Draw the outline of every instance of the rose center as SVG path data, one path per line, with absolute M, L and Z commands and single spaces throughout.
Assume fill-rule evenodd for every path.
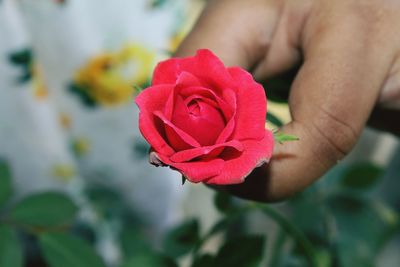
M 200 117 L 200 107 L 197 100 L 195 100 L 195 99 L 191 101 L 188 105 L 188 110 L 190 115 L 198 117 L 199 115 Z
M 219 108 L 212 102 L 207 99 L 196 98 L 190 99 L 186 102 L 182 97 L 178 96 L 172 119 L 172 122 L 178 127 L 190 135 L 202 145 L 213 145 L 221 132 L 225 127 L 225 120 Z

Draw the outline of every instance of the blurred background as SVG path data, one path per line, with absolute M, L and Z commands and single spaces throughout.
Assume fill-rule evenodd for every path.
M 210 266 L 327 266 L 360 267 L 368 266 L 393 267 L 400 266 L 399 214 L 400 210 L 400 152 L 399 139 L 367 128 L 353 152 L 342 162 L 312 187 L 285 203 L 270 205 L 245 202 L 211 190 L 199 184 L 182 184 L 179 174 L 166 168 L 155 168 L 147 163 L 148 146 L 139 133 L 137 125 L 138 110 L 134 103 L 136 88 L 148 86 L 155 63 L 170 56 L 192 26 L 206 1 L 201 0 L 0 0 L 0 267 L 41 266 L 57 267 Z M 286 98 L 294 72 L 266 81 L 269 110 L 267 127 L 275 128 L 290 120 Z

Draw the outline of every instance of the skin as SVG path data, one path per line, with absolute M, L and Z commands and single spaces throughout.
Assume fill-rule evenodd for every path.
M 289 104 L 292 121 L 283 127 L 282 131 L 299 137 L 300 141 L 276 145 L 273 157 L 269 164 L 256 169 L 243 184 L 222 187 L 240 197 L 261 201 L 276 201 L 284 199 L 305 188 L 326 172 L 351 151 L 367 122 L 381 129 L 388 130 L 396 134 L 400 134 L 400 39 L 400 1 L 396 0 L 217 0 L 209 2 L 195 26 L 177 51 L 176 56 L 191 56 L 200 48 L 208 48 L 221 58 L 227 66 L 240 66 L 251 71 L 257 80 L 262 80 L 287 70 L 296 65 L 302 65 L 290 90 Z

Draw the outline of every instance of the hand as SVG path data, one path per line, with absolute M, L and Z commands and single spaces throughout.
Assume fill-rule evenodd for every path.
M 255 170 L 243 184 L 224 187 L 238 196 L 263 201 L 273 201 L 287 197 L 303 189 L 322 175 L 349 153 L 370 117 L 371 123 L 400 134 L 400 112 L 384 107 L 400 107 L 400 1 L 391 0 L 216 0 L 209 3 L 192 31 L 183 42 L 175 56 L 184 56 L 193 55 L 198 48 L 209 48 L 221 58 L 227 66 L 237 65 L 252 71 L 256 79 L 261 80 L 284 71 L 302 62 L 300 69 L 290 91 L 289 104 L 292 121 L 283 127 L 284 133 L 297 135 L 301 141 L 277 145 L 271 163 Z M 378 112 L 371 114 L 378 103 Z

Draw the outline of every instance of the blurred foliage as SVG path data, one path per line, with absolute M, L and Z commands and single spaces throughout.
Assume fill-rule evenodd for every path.
M 150 150 L 150 146 L 145 140 L 141 139 L 135 139 L 133 143 L 133 151 L 134 157 L 140 159 L 138 158 L 144 159 L 142 158 L 147 158 L 147 156 Z
M 6 202 L 11 196 L 12 192 L 11 177 L 10 169 L 5 161 L 0 159 L 0 210 Z
M 1 225 L 0 228 L 0 266 L 5 267 L 15 267 L 22 266 L 23 262 L 22 249 L 20 244 L 18 238 L 17 234 L 13 228 L 7 225 Z
M 69 234 L 65 233 L 53 233 L 49 232 L 40 235 L 39 238 L 40 247 L 43 253 L 44 257 L 50 266 L 55 267 L 72 267 L 70 266 L 79 267 L 106 267 L 99 255 L 97 255 L 91 246 L 83 240 L 79 238 Z
M 380 167 L 372 164 L 364 163 L 356 164 L 348 168 L 341 181 L 342 185 L 346 188 L 346 187 L 357 190 L 363 190 L 371 188 L 379 181 L 379 177 L 382 175 L 383 171 Z
M 189 258 L 191 267 L 215 267 L 219 266 L 242 267 L 264 266 L 283 267 L 363 267 L 374 266 L 378 255 L 389 241 L 399 232 L 399 213 L 372 194 L 378 185 L 385 171 L 378 166 L 365 162 L 334 168 L 324 179 L 279 207 L 240 200 L 224 192 L 216 192 L 214 200 L 215 207 L 221 214 L 221 218 L 206 233 L 196 218 L 189 219 L 175 226 L 166 233 L 161 245 L 154 245 L 146 229 L 146 222 L 132 210 L 121 195 L 109 187 L 98 185 L 87 186 L 82 192 L 100 220 L 117 221 L 117 239 L 121 254 L 119 267 L 149 266 L 154 267 L 177 267 L 182 263 L 182 259 Z M 0 267 L 40 266 L 57 267 L 83 266 L 100 267 L 108 266 L 95 246 L 98 236 L 93 224 L 83 221 L 80 216 L 82 204 L 74 202 L 69 196 L 59 192 L 39 192 L 17 200 L 12 197 L 12 174 L 6 161 L 0 159 Z M 276 236 L 267 238 L 269 231 L 262 235 L 252 233 L 247 225 L 247 220 L 255 213 L 262 214 L 269 220 L 275 223 L 278 228 Z M 213 237 L 220 237 L 214 252 L 203 249 Z
M 8 219 L 13 223 L 23 227 L 27 227 L 35 229 L 61 227 L 70 223 L 74 218 L 77 211 L 77 207 L 67 196 L 62 193 L 52 192 L 43 192 L 26 197 L 16 204 L 11 210 L 8 215 Z
M 265 240 L 264 236 L 256 235 L 247 235 L 245 236 L 232 238 L 225 241 L 212 261 L 211 266 L 227 266 L 236 267 L 245 266 L 254 267 L 259 265 L 263 257 L 263 251 Z
M 200 239 L 199 224 L 197 220 L 190 220 L 178 226 L 170 231 L 166 236 L 164 242 L 164 249 L 167 255 L 173 258 L 176 258 L 186 254 L 191 251 L 193 247 Z

